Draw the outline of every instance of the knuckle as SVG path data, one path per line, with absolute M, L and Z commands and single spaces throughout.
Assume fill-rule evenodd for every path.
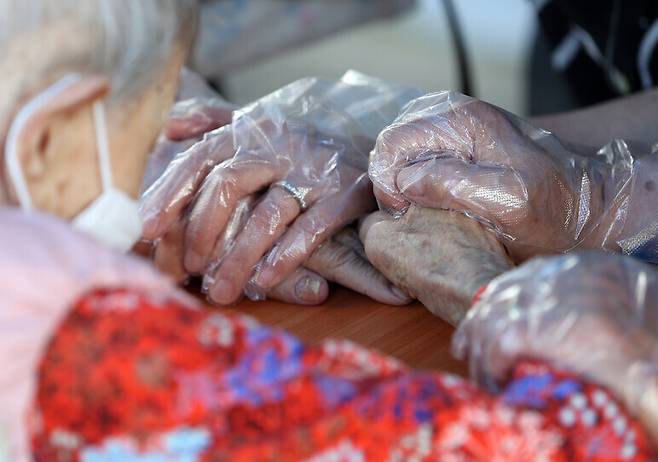
M 398 147 L 405 143 L 409 134 L 413 129 L 414 122 L 409 122 L 405 123 L 397 123 L 389 126 L 382 131 L 377 140 L 375 152 L 376 154 L 388 152 L 391 147 Z
M 295 232 L 299 234 L 305 242 L 310 242 L 308 243 L 316 242 L 323 235 L 326 228 L 321 220 L 311 217 L 303 217 L 295 222 L 294 227 Z
M 283 225 L 275 210 L 269 210 L 262 208 L 256 211 L 251 217 L 249 221 L 249 225 L 261 233 L 265 233 L 268 235 L 274 235 Z

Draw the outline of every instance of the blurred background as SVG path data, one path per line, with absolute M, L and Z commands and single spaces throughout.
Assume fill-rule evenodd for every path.
M 314 76 L 337 78 L 348 69 L 354 69 L 395 82 L 417 86 L 426 90 L 461 89 L 461 73 L 458 65 L 455 38 L 444 0 L 213 0 L 205 2 L 201 22 L 201 33 L 193 64 L 215 84 L 227 98 L 238 104 L 247 103 L 301 77 Z M 471 93 L 517 114 L 527 115 L 567 109 L 571 103 L 559 79 L 550 68 L 548 54 L 539 36 L 535 9 L 540 0 L 452 0 L 456 22 L 466 53 L 471 79 Z

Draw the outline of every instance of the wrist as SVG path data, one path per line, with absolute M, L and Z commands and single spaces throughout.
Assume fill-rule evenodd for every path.
M 623 221 L 619 226 L 619 230 L 615 238 L 615 243 L 618 249 L 625 254 L 635 256 L 649 262 L 658 262 L 658 253 L 656 245 L 658 238 L 658 155 L 652 154 L 637 159 L 634 165 L 632 175 L 627 183 L 628 196 L 624 204 Z
M 630 167 L 625 171 L 615 166 L 604 182 L 604 190 L 601 195 L 603 204 L 600 215 L 596 221 L 595 227 L 581 247 L 601 249 L 633 256 L 649 262 L 658 263 L 658 179 L 658 155 L 647 155 L 632 162 Z
M 616 140 L 603 148 L 597 153 L 596 158 L 588 162 L 587 171 L 591 182 L 589 228 L 578 247 L 590 249 L 602 249 L 616 252 L 620 251 L 619 241 L 623 233 L 623 229 L 628 220 L 629 204 L 632 198 L 632 185 L 639 171 L 638 161 L 634 159 L 624 141 Z

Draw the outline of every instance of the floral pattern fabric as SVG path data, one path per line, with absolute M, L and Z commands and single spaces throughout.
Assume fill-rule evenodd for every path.
M 302 461 L 322 462 L 413 461 L 641 461 L 655 460 L 644 431 L 607 390 L 568 373 L 531 359 L 517 363 L 506 387 L 496 397 L 453 375 L 410 370 L 395 360 L 342 341 L 330 341 L 316 347 L 308 347 L 289 334 L 259 325 L 249 318 L 189 308 L 176 301 L 125 291 L 99 291 L 84 298 L 75 306 L 55 334 L 40 364 L 37 394 L 30 422 L 34 460 L 39 461 L 129 462 Z

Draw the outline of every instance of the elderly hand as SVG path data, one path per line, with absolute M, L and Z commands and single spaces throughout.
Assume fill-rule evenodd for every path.
M 411 299 L 392 284 L 370 264 L 365 255 L 362 244 L 356 232 L 348 227 L 334 235 L 315 250 L 303 266 L 297 269 L 282 282 L 267 292 L 268 298 L 299 305 L 315 305 L 324 302 L 329 294 L 329 281 L 335 282 L 380 302 L 393 305 L 401 305 L 409 303 Z M 190 277 L 183 265 L 185 221 L 181 221 L 149 250 L 156 266 L 161 270 L 171 275 L 180 283 L 185 283 Z M 252 195 L 240 201 L 212 252 L 211 260 L 218 262 L 222 260 L 234 243 L 236 236 L 240 233 L 252 212 L 257 199 Z M 215 302 L 215 284 L 212 276 L 214 272 L 211 268 L 203 282 L 203 290 L 207 295 L 210 302 Z M 258 299 L 260 294 L 247 294 Z
M 498 232 L 516 262 L 538 254 L 563 252 L 579 247 L 617 250 L 630 248 L 634 244 L 622 245 L 625 239 L 640 239 L 646 245 L 647 226 L 628 234 L 623 229 L 628 219 L 626 212 L 646 192 L 644 187 L 636 183 L 637 165 L 623 142 L 614 142 L 599 151 L 580 153 L 564 145 L 555 137 L 489 104 L 454 93 L 445 92 L 422 97 L 410 104 L 395 122 L 380 134 L 370 165 L 370 173 L 378 200 L 383 207 L 402 213 L 410 202 L 427 207 L 460 211 L 481 221 Z M 658 193 L 650 192 L 655 206 Z M 657 225 L 653 218 L 646 226 Z
M 19 456 L 3 458 L 3 445 L 9 441 L 10 454 L 15 455 L 25 450 L 27 442 L 24 431 L 27 408 L 33 392 L 35 373 L 40 356 L 56 327 L 75 301 L 87 292 L 99 288 L 131 288 L 180 297 L 172 283 L 139 259 L 118 254 L 100 246 L 89 238 L 72 231 L 68 225 L 53 218 L 8 209 L 0 210 L 0 271 L 3 275 L 0 279 L 0 328 L 2 339 L 0 346 L 0 361 L 3 365 L 0 371 L 0 409 L 0 460 L 19 460 Z
M 630 411 L 639 417 L 658 443 L 658 290 L 658 270 L 629 257 L 591 252 L 559 257 L 535 259 L 493 281 L 462 323 L 454 339 L 454 346 L 458 356 L 469 359 L 472 373 L 477 380 L 491 387 L 504 380 L 514 362 L 521 358 L 539 358 L 570 369 L 608 387 L 624 400 Z
M 370 182 L 366 174 L 368 153 L 377 131 L 391 120 L 403 102 L 411 98 L 412 93 L 354 74 L 347 74 L 339 83 L 329 83 L 314 79 L 300 80 L 237 112 L 231 125 L 206 135 L 204 140 L 176 158 L 164 174 L 145 194 L 141 205 L 145 222 L 145 238 L 155 241 L 174 231 L 183 236 L 184 269 L 186 273 L 207 276 L 208 290 L 213 301 L 224 305 L 236 301 L 245 290 L 253 297 L 260 298 L 283 282 L 306 262 L 316 249 L 344 227 L 375 208 Z M 248 218 L 219 259 L 215 249 L 223 240 L 232 216 L 245 199 L 265 190 Z
M 397 220 L 385 213 L 378 212 L 365 219 L 360 230 L 368 258 L 391 282 L 425 305 L 433 313 L 455 326 L 462 320 L 478 290 L 512 266 L 502 246 L 495 237 L 476 222 L 458 213 L 426 209 L 413 205 L 403 217 Z

